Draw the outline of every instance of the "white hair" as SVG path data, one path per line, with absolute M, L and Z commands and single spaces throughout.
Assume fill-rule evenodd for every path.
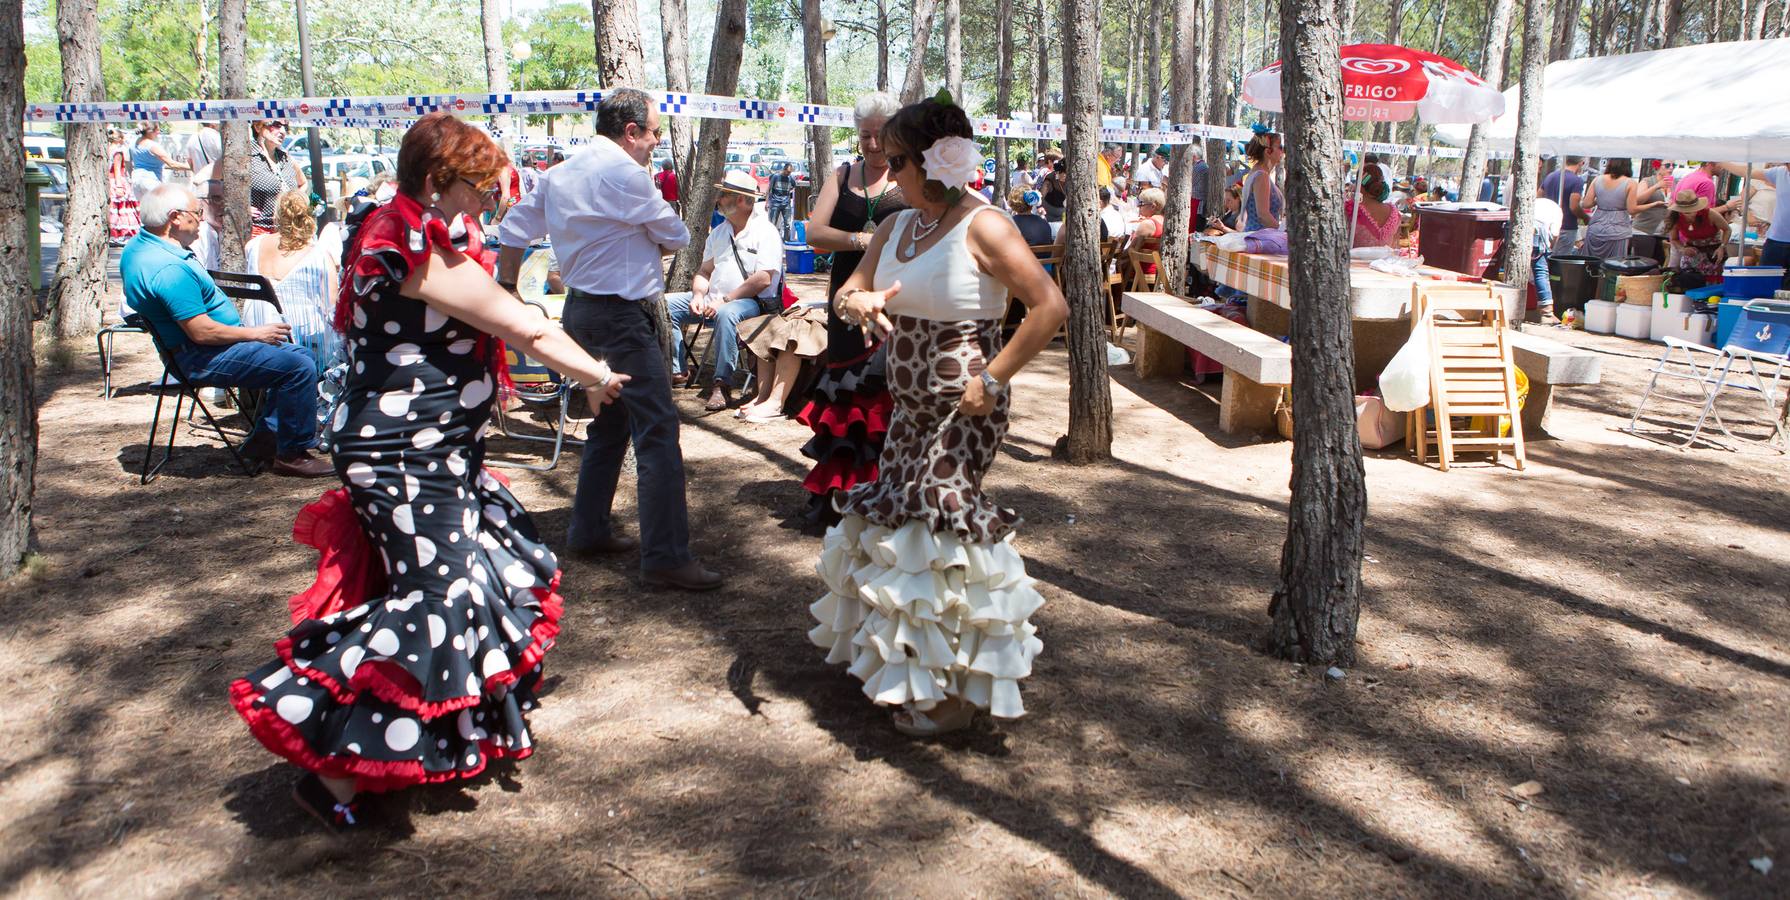
M 878 118 L 887 119 L 895 114 L 900 106 L 896 98 L 885 92 L 877 91 L 866 94 L 859 99 L 854 106 L 854 121 L 857 126 L 862 127 L 866 120 Z
M 153 231 L 159 231 L 166 227 L 173 213 L 187 208 L 193 199 L 193 194 L 183 185 L 171 183 L 164 183 L 146 193 L 139 203 L 139 217 L 143 226 Z

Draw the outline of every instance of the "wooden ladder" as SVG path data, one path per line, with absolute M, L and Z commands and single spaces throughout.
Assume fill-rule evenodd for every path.
M 1431 359 L 1431 403 L 1411 413 L 1406 433 L 1420 463 L 1426 463 L 1430 446 L 1435 445 L 1440 470 L 1447 471 L 1457 451 L 1490 451 L 1496 464 L 1508 450 L 1520 471 L 1526 467 L 1525 447 L 1513 361 L 1503 303 L 1485 286 L 1465 284 L 1414 285 L 1413 290 L 1413 336 L 1428 335 Z M 1477 417 L 1478 427 L 1456 432 L 1452 417 Z M 1508 418 L 1510 435 L 1501 435 L 1501 421 Z M 1434 428 L 1425 420 L 1433 412 Z

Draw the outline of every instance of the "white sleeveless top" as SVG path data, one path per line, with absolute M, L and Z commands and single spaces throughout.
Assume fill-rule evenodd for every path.
M 966 244 L 970 221 L 978 214 L 994 207 L 982 204 L 963 216 L 937 243 L 909 261 L 900 261 L 895 249 L 904 239 L 918 211 L 910 210 L 899 212 L 889 241 L 883 246 L 874 277 L 873 290 L 885 290 L 898 279 L 903 286 L 885 307 L 885 314 L 940 321 L 990 320 L 1004 317 L 1008 300 L 1008 289 L 993 276 L 980 271 Z

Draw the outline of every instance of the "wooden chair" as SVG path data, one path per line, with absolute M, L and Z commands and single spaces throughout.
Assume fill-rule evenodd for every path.
M 1119 250 L 1120 238 L 1109 238 L 1100 243 L 1101 270 L 1104 274 L 1104 283 L 1108 301 L 1109 337 L 1115 345 L 1122 345 L 1123 323 L 1130 320 L 1119 307 L 1119 297 L 1125 289 L 1125 280 L 1118 270 L 1116 258 Z
M 1406 436 L 1420 463 L 1426 463 L 1430 446 L 1435 445 L 1440 470 L 1447 471 L 1457 450 L 1490 451 L 1496 464 L 1507 449 L 1513 455 L 1517 470 L 1526 468 L 1523 427 L 1503 302 L 1486 287 L 1462 284 L 1419 285 L 1413 287 L 1413 336 L 1427 335 L 1431 357 L 1431 403 L 1410 413 Z M 1456 434 L 1452 417 L 1476 417 L 1477 426 Z M 1508 416 L 1510 435 L 1502 435 L 1501 420 Z M 1426 413 L 1433 413 L 1434 428 L 1426 420 Z

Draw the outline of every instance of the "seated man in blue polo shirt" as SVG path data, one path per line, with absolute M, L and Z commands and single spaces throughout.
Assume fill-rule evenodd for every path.
M 245 451 L 258 458 L 272 458 L 271 472 L 304 478 L 333 475 L 332 464 L 309 453 L 317 441 L 317 377 L 314 363 L 306 350 L 289 342 L 290 325 L 280 323 L 244 328 L 235 305 L 221 292 L 189 248 L 199 234 L 204 217 L 203 205 L 185 187 L 167 183 L 145 194 L 140 205 L 142 231 L 125 246 L 120 264 L 126 303 L 143 316 L 194 385 L 267 389 L 271 395 L 269 409 L 245 444 Z

